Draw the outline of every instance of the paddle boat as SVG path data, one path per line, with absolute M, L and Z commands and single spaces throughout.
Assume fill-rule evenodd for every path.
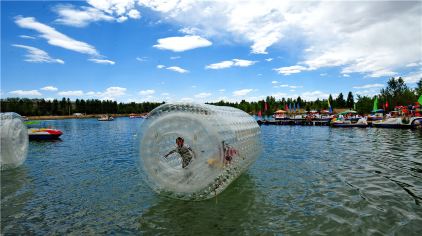
M 366 118 L 361 118 L 356 121 L 358 122 L 354 122 L 351 120 L 341 120 L 333 119 L 333 121 L 331 123 L 332 127 L 341 127 L 346 128 L 355 127 L 364 128 L 368 127 L 368 124 Z
M 382 128 L 393 128 L 404 129 L 417 128 L 421 128 L 422 126 L 422 117 L 409 117 L 411 118 L 404 117 L 406 118 L 398 117 L 392 117 L 390 118 L 385 119 L 387 120 L 377 121 L 373 122 L 372 125 L 373 127 Z
M 50 140 L 59 139 L 59 137 L 63 134 L 62 131 L 56 129 L 46 128 L 29 128 L 28 131 L 28 135 L 30 140 Z
M 112 116 L 104 115 L 100 117 L 96 120 L 101 121 L 113 121 L 114 119 Z
M 370 115 L 367 116 L 367 121 L 371 123 L 372 122 L 379 121 L 383 120 L 384 112 L 384 110 L 382 109 L 379 109 L 372 111 Z

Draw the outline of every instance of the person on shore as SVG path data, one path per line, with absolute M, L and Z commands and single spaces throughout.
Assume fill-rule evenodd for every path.
M 179 154 L 182 160 L 182 168 L 186 168 L 190 163 L 192 160 L 194 156 L 194 152 L 193 151 L 188 145 L 184 145 L 184 140 L 182 137 L 178 137 L 176 140 L 176 148 L 172 150 L 163 157 L 167 158 L 170 155 L 176 152 Z

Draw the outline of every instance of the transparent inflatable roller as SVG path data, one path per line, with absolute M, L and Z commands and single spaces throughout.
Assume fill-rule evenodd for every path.
M 28 133 L 27 128 L 23 121 L 23 118 L 19 114 L 11 112 L 6 113 L 0 113 L 0 125 L 1 147 L 0 165 L 2 170 L 13 168 L 20 166 L 25 160 L 27 155 L 28 147 Z
M 236 108 L 201 104 L 164 104 L 151 111 L 147 118 L 142 125 L 142 135 L 140 153 L 142 170 L 145 179 L 152 189 L 160 194 L 170 197 L 185 200 L 202 200 L 214 197 L 221 192 L 256 160 L 261 148 L 259 135 L 260 129 L 255 119 L 246 113 Z

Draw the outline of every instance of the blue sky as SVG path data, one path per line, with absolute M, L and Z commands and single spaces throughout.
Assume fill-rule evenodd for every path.
M 1 97 L 57 98 L 61 97 L 111 99 L 123 102 L 138 101 L 201 102 L 222 100 L 233 101 L 262 99 L 269 94 L 278 98 L 300 96 L 307 100 L 313 100 L 351 91 L 355 94 L 375 95 L 391 76 L 402 76 L 410 87 L 414 87 L 422 74 L 422 2 L 331 2 L 284 1 L 279 3 L 272 1 L 181 1 L 129 0 L 122 1 L 104 0 L 66 2 L 48 1 L 1 1 Z

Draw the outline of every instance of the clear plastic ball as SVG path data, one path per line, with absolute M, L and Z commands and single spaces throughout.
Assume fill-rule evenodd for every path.
M 213 197 L 220 193 L 255 161 L 260 151 L 260 144 L 259 140 L 260 128 L 254 119 L 246 113 L 236 108 L 201 104 L 164 104 L 151 111 L 147 118 L 142 125 L 142 135 L 140 153 L 142 170 L 145 179 L 152 189 L 161 194 L 174 198 L 186 200 L 201 200 Z M 183 138 L 183 144 L 178 146 L 176 141 Z
M 27 155 L 28 147 L 28 133 L 26 125 L 23 123 L 23 119 L 19 114 L 11 112 L 6 113 L 0 113 L 0 125 L 1 151 L 0 162 L 1 170 L 15 168 L 21 165 L 25 160 Z

